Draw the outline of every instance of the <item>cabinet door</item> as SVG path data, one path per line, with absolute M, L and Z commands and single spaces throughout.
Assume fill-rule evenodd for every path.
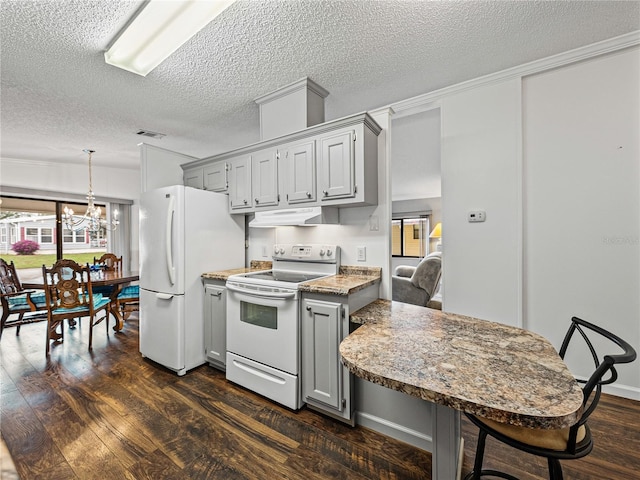
M 316 172 L 315 149 L 315 140 L 295 145 L 288 148 L 285 154 L 285 167 L 282 172 L 285 177 L 285 186 L 287 198 L 287 202 L 290 204 L 312 202 L 316 201 Z
M 277 175 L 277 162 L 279 154 L 277 150 L 268 150 L 256 152 L 252 155 L 251 170 L 253 200 L 255 207 L 273 206 L 278 204 Z
M 355 177 L 354 141 L 355 135 L 353 131 L 349 130 L 319 138 L 320 187 L 322 200 L 345 197 L 351 197 L 355 195 L 355 189 L 354 185 Z
M 205 285 L 204 319 L 205 339 L 205 347 L 207 360 L 219 366 L 225 366 L 226 350 L 226 290 L 223 286 L 213 285 Z
M 228 188 L 228 180 L 227 176 L 228 170 L 228 166 L 227 162 L 221 161 L 205 167 L 203 169 L 204 189 L 217 192 L 226 192 Z
M 204 189 L 203 180 L 203 168 L 196 168 L 195 169 L 185 170 L 183 173 L 183 185 L 187 186 L 200 189 Z
M 251 156 L 246 156 L 233 159 L 230 163 L 229 190 L 229 199 L 231 210 L 248 210 L 252 208 L 253 204 L 251 198 Z
M 331 407 L 338 411 L 342 411 L 343 407 L 342 396 L 342 367 L 339 361 L 339 344 L 341 340 L 341 304 L 337 303 L 306 299 L 303 302 L 301 327 L 302 345 L 302 366 L 303 396 L 304 401 L 311 399 Z

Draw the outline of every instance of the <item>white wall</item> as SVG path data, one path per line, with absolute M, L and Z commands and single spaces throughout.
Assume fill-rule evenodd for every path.
M 640 50 L 635 48 L 525 78 L 523 83 L 524 127 L 525 217 L 525 327 L 542 334 L 556 345 L 560 344 L 573 315 L 612 330 L 640 350 Z M 640 361 L 618 368 L 620 376 L 614 388 L 626 396 L 640 398 Z M 569 366 L 576 374 L 589 375 L 589 358 L 569 358 Z
M 196 158 L 168 150 L 152 145 L 142 143 L 139 145 L 140 149 L 141 163 L 141 180 L 140 191 L 144 192 L 158 188 L 175 185 L 183 184 L 183 171 L 180 165 L 196 160 Z
M 474 88 L 442 99 L 442 186 L 443 262 L 444 310 L 517 326 L 521 324 L 521 254 L 520 250 L 521 228 L 520 172 L 521 168 L 520 137 L 520 78 Z M 486 221 L 482 223 L 467 223 L 467 213 L 472 210 L 486 210 Z
M 88 166 L 55 162 L 30 161 L 2 158 L 0 172 L 0 186 L 5 187 L 22 188 L 32 190 L 38 190 L 60 193 L 60 198 L 64 198 L 65 194 L 86 195 L 88 190 Z M 125 169 L 92 165 L 92 176 L 93 190 L 98 201 L 105 198 L 131 200 L 135 202 L 131 207 L 131 230 L 130 249 L 131 269 L 138 270 L 138 201 L 140 193 L 140 171 L 136 169 Z
M 429 110 L 392 119 L 391 129 L 393 137 L 391 148 L 391 159 L 393 171 L 391 188 L 393 201 L 440 197 L 441 193 L 441 129 L 440 108 L 433 108 Z
M 29 161 L 6 158 L 1 158 L 0 185 L 21 188 L 87 195 L 88 187 L 88 165 L 69 164 L 58 162 Z M 93 189 L 97 198 L 104 197 L 132 200 L 139 198 L 140 186 L 140 170 L 107 167 L 92 165 Z

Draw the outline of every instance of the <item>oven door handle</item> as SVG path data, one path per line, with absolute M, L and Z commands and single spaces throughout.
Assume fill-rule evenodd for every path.
M 296 292 L 269 292 L 259 291 L 248 289 L 244 289 L 235 285 L 227 283 L 226 288 L 231 291 L 248 295 L 254 297 L 259 297 L 281 299 L 287 299 L 296 297 Z

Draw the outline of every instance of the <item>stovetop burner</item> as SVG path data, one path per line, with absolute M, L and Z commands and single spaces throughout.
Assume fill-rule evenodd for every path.
M 327 274 L 298 272 L 292 271 L 276 271 L 272 270 L 262 272 L 243 274 L 242 277 L 269 281 L 277 281 L 291 283 L 299 283 L 327 276 Z
M 269 270 L 233 275 L 227 279 L 227 286 L 251 285 L 253 289 L 257 287 L 263 290 L 267 288 L 297 290 L 300 283 L 338 274 L 339 268 L 339 246 L 326 244 L 275 244 L 273 252 L 273 268 Z

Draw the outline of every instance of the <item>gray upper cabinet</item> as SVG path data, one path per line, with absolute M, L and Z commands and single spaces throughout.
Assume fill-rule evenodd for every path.
M 355 170 L 354 147 L 355 131 L 351 130 L 346 130 L 323 136 L 319 138 L 319 165 L 321 198 L 323 201 L 337 198 L 352 197 L 355 195 Z
M 200 189 L 204 189 L 203 176 L 203 167 L 194 168 L 183 171 L 183 185 L 187 186 Z
M 203 170 L 203 175 L 204 189 L 216 192 L 226 192 L 228 188 L 228 174 L 229 166 L 226 161 L 218 161 L 204 167 Z
M 253 202 L 253 206 L 257 209 L 276 206 L 278 205 L 278 163 L 279 151 L 276 149 L 268 149 L 254 153 L 251 158 L 251 179 Z
M 253 206 L 251 186 L 251 155 L 247 155 L 235 158 L 230 161 L 229 182 L 229 204 L 231 211 L 251 211 Z
M 287 147 L 284 153 L 284 157 L 280 159 L 282 183 L 281 193 L 283 193 L 287 204 L 292 205 L 303 203 L 310 203 L 316 202 L 317 198 L 315 140 L 310 140 Z
M 230 152 L 183 164 L 186 185 L 188 173 L 200 168 L 203 176 L 203 188 L 215 191 L 228 192 L 231 213 L 245 214 L 257 211 L 299 206 L 329 205 L 339 207 L 369 205 L 376 205 L 378 201 L 378 151 L 377 138 L 382 128 L 365 112 L 322 124 L 279 137 L 267 140 Z M 221 169 L 224 164 L 228 164 L 228 172 Z

